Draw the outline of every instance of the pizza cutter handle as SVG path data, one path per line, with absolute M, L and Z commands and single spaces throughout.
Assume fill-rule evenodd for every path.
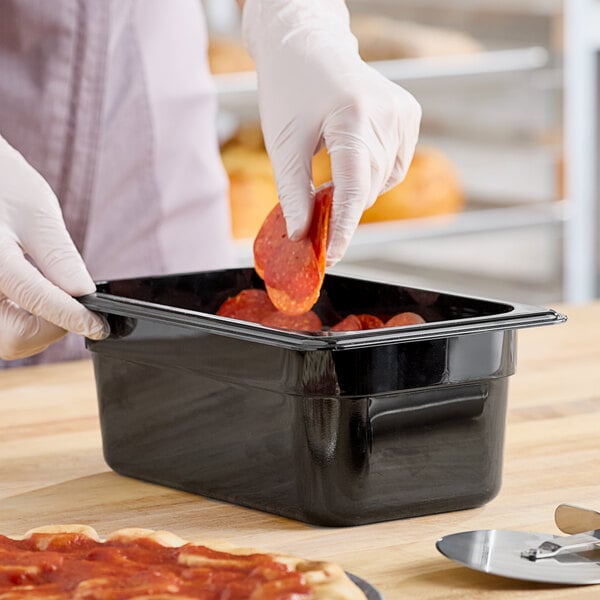
M 560 504 L 555 511 L 554 517 L 557 527 L 563 532 L 569 534 L 574 534 L 581 533 L 593 530 L 600 529 L 600 512 L 593 510 L 567 504 Z
M 564 554 L 580 552 L 594 549 L 600 542 L 600 529 L 592 531 L 556 539 L 546 541 L 536 548 L 532 548 L 522 552 L 520 557 L 533 561 L 554 557 L 560 554 Z

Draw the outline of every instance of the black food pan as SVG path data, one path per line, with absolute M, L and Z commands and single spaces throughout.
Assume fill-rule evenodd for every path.
M 346 526 L 475 507 L 488 502 L 500 489 L 508 378 L 515 370 L 517 329 L 563 322 L 566 317 L 548 309 L 327 274 L 316 310 L 324 325 L 324 332 L 291 332 L 215 315 L 222 302 L 244 289 L 264 287 L 252 268 L 99 282 L 97 292 L 80 299 L 89 308 L 105 315 L 113 331 L 107 340 L 87 342 L 94 363 L 105 458 L 115 472 L 319 525 Z M 425 324 L 354 332 L 331 332 L 326 329 L 349 314 L 370 313 L 384 319 L 403 311 L 417 312 L 426 320 Z

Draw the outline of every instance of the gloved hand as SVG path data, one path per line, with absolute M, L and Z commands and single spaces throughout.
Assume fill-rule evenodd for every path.
M 404 178 L 413 156 L 418 134 L 421 112 L 420 106 L 408 92 L 388 80 L 360 59 L 356 38 L 350 32 L 348 11 L 343 0 L 246 0 L 243 11 L 243 34 L 246 45 L 257 66 L 260 114 L 265 142 L 274 170 L 280 201 L 291 239 L 300 239 L 305 235 L 312 215 L 313 189 L 311 174 L 311 157 L 325 144 L 331 157 L 334 192 L 328 253 L 328 266 L 342 258 L 364 210 L 372 205 L 379 194 L 390 189 Z
M 25 159 L 0 136 L 0 358 L 9 360 L 26 357 L 38 353 L 70 331 L 96 339 L 101 339 L 107 335 L 103 319 L 85 308 L 71 296 L 79 296 L 95 291 L 95 286 L 65 227 L 57 199 L 50 187 Z M 40 270 L 34 267 L 25 255 L 31 258 Z

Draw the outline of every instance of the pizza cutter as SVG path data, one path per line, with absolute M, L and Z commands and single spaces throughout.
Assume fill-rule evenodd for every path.
M 445 556 L 472 569 L 506 577 L 539 582 L 572 585 L 600 584 L 600 515 L 591 511 L 567 505 L 561 505 L 554 516 L 559 525 L 575 534 L 568 536 L 560 536 L 549 534 L 502 530 L 486 530 L 463 532 L 442 537 L 436 544 L 437 549 Z M 598 528 L 582 532 L 581 525 L 592 523 Z

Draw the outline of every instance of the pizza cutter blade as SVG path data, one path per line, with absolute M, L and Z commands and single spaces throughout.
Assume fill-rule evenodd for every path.
M 442 537 L 436 544 L 437 549 L 445 556 L 472 569 L 505 577 L 539 582 L 572 585 L 599 584 L 600 578 L 600 530 L 569 536 L 558 536 L 547 534 L 502 530 L 483 530 L 458 533 Z

